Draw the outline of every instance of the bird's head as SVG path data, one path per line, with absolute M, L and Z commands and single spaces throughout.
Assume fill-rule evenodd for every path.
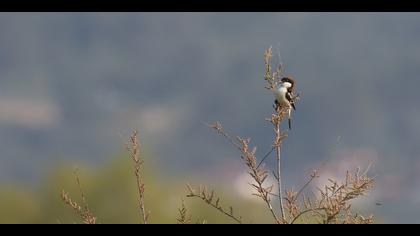
M 289 89 L 289 88 L 291 89 L 293 88 L 295 83 L 294 79 L 290 76 L 286 76 L 282 78 L 281 81 L 282 86 L 283 86 Z

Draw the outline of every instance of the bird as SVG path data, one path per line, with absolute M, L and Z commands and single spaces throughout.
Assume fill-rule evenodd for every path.
M 281 79 L 278 87 L 274 89 L 275 104 L 275 108 L 277 109 L 281 107 L 284 107 L 288 109 L 288 122 L 289 130 L 291 130 L 291 109 L 296 110 L 296 108 L 293 99 L 293 90 L 295 86 L 295 81 L 292 76 L 286 76 Z

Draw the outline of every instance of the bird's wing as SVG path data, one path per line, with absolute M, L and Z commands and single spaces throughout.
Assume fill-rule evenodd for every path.
M 286 94 L 286 98 L 290 103 L 294 110 L 296 110 L 293 99 L 292 100 L 292 96 L 291 92 L 287 92 Z

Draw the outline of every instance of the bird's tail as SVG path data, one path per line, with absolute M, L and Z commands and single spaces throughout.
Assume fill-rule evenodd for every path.
M 288 122 L 289 130 L 291 130 L 291 109 L 289 109 L 288 112 Z

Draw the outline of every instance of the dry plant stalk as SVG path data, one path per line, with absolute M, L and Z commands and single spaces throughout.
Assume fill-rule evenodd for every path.
M 178 223 L 181 224 L 190 224 L 191 222 L 191 215 L 187 215 L 188 210 L 187 209 L 185 205 L 184 200 L 182 200 L 181 208 L 178 208 L 179 216 L 179 218 L 177 218 Z
M 282 190 L 281 165 L 281 148 L 282 140 L 287 137 L 287 133 L 281 131 L 280 127 L 281 123 L 285 118 L 290 108 L 276 106 L 274 111 L 270 118 L 266 119 L 268 121 L 274 126 L 275 137 L 273 141 L 272 146 L 276 151 L 276 161 L 277 163 L 276 172 L 274 176 L 277 182 L 278 191 L 278 195 L 281 216 L 283 221 L 285 221 L 285 215 Z M 264 54 L 265 74 L 264 78 L 267 84 L 265 88 L 271 91 L 275 89 L 279 83 L 283 74 L 283 66 L 280 60 L 277 67 L 275 72 L 272 72 L 271 69 L 270 61 L 272 57 L 272 46 L 266 50 Z M 299 97 L 299 95 L 293 98 L 293 100 L 297 100 Z M 264 157 L 261 162 L 261 164 L 264 160 Z M 280 54 L 278 58 L 280 59 Z
M 83 205 L 83 207 L 75 201 L 70 198 L 67 193 L 63 190 L 62 190 L 61 194 L 61 198 L 63 201 L 65 203 L 73 209 L 82 219 L 85 224 L 95 224 L 96 222 L 96 218 L 92 213 L 89 208 L 84 194 L 82 190 L 79 178 L 76 172 L 75 175 L 78 187 L 81 194 Z
M 144 184 L 142 168 L 143 164 L 144 161 L 139 158 L 140 154 L 140 146 L 138 142 L 137 135 L 137 131 L 133 130 L 128 143 L 126 146 L 127 151 L 128 151 L 130 156 L 133 161 L 134 165 L 134 173 L 136 178 L 137 186 L 139 194 L 139 201 L 140 213 L 144 224 L 147 224 L 150 213 L 151 212 L 146 212 L 144 201 L 145 184 Z
M 284 218 L 278 218 L 271 204 L 270 194 L 279 197 L 281 193 L 278 195 L 272 193 L 272 186 L 266 187 L 262 187 L 268 175 L 268 171 L 261 167 L 256 167 L 256 147 L 249 148 L 250 139 L 244 139 L 237 136 L 235 140 L 228 134 L 224 130 L 219 121 L 210 126 L 231 142 L 242 153 L 241 157 L 245 162 L 250 171 L 248 172 L 255 182 L 251 184 L 258 193 L 254 194 L 262 199 L 267 205 L 270 211 L 277 223 L 286 223 L 291 224 L 296 223 L 300 219 L 304 220 L 303 216 L 307 214 L 311 214 L 312 220 L 317 219 L 321 223 L 328 224 L 332 223 L 353 224 L 367 224 L 373 223 L 373 216 L 365 217 L 358 214 L 354 214 L 350 212 L 351 205 L 349 202 L 357 197 L 366 195 L 366 192 L 373 187 L 373 179 L 367 176 L 368 169 L 361 174 L 359 169 L 353 174 L 347 172 L 345 182 L 340 184 L 335 180 L 329 179 L 330 184 L 323 187 L 325 189 L 318 189 L 319 195 L 312 198 L 307 197 L 303 195 L 300 203 L 298 200 L 305 190 L 315 178 L 319 177 L 319 170 L 314 170 L 309 179 L 297 192 L 293 188 L 286 190 Z M 285 135 L 276 135 L 276 143 L 272 145 L 277 145 Z M 278 116 L 273 115 L 272 119 L 278 119 Z
M 231 206 L 229 207 L 229 211 L 227 211 L 219 204 L 220 200 L 220 198 L 219 197 L 215 197 L 213 189 L 210 193 L 205 186 L 203 187 L 199 186 L 198 192 L 194 189 L 188 184 L 187 183 L 187 188 L 189 192 L 190 193 L 186 196 L 189 197 L 194 197 L 202 199 L 205 203 L 212 207 L 216 209 L 220 212 L 227 216 L 235 221 L 240 224 L 242 223 L 242 217 L 240 216 L 235 216 L 234 214 L 233 207 Z
M 275 137 L 273 141 L 272 146 L 276 150 L 277 172 L 274 176 L 277 182 L 278 188 L 278 197 L 279 199 L 281 216 L 283 220 L 285 219 L 284 210 L 283 198 L 282 194 L 282 190 L 281 167 L 281 148 L 282 140 L 287 137 L 287 133 L 283 132 L 281 132 L 280 127 L 282 120 L 286 117 L 287 113 L 287 108 L 276 107 L 276 111 L 272 114 L 270 119 L 265 119 L 268 120 L 274 127 L 274 129 Z
M 291 224 L 295 223 L 300 219 L 305 222 L 303 217 L 307 214 L 311 214 L 312 220 L 316 219 L 321 223 L 373 223 L 373 217 L 371 216 L 366 218 L 360 215 L 351 213 L 350 210 L 351 205 L 349 201 L 365 194 L 369 189 L 373 187 L 373 180 L 367 176 L 367 169 L 361 176 L 359 170 L 353 175 L 347 172 L 345 183 L 339 184 L 334 180 L 330 180 L 331 184 L 324 187 L 324 189 L 319 189 L 319 195 L 312 198 L 302 196 L 302 201 L 298 203 L 298 199 L 305 189 L 315 178 L 319 177 L 318 170 L 315 170 L 310 176 L 309 180 L 297 191 L 292 188 L 285 191 L 286 196 L 283 197 L 281 173 L 281 146 L 282 142 L 287 136 L 287 132 L 281 132 L 280 125 L 285 118 L 288 112 L 288 108 L 276 106 L 271 118 L 266 119 L 274 126 L 274 130 L 275 136 L 272 145 L 272 149 L 264 157 L 257 166 L 256 163 L 256 147 L 249 148 L 250 138 L 233 137 L 225 132 L 219 121 L 209 126 L 215 130 L 224 137 L 235 147 L 240 151 L 241 156 L 249 170 L 248 172 L 254 181 L 251 185 L 257 192 L 255 195 L 261 198 L 266 204 L 269 210 L 277 223 L 287 223 Z M 278 85 L 282 76 L 283 70 L 283 66 L 281 61 L 273 73 L 269 62 L 272 57 L 272 49 L 271 47 L 264 52 L 265 73 L 264 78 L 267 83 L 265 88 L 269 90 L 275 89 Z M 271 193 L 273 186 L 263 187 L 264 182 L 268 176 L 268 171 L 260 166 L 266 158 L 274 150 L 276 150 L 276 155 L 277 167 L 274 176 L 277 182 L 278 194 Z M 281 217 L 280 219 L 276 214 L 271 203 L 270 195 L 277 196 L 279 200 Z M 195 196 L 201 198 L 211 205 L 212 201 L 213 193 L 208 197 L 204 194 L 195 194 L 193 189 L 189 186 L 190 196 Z M 299 94 L 291 98 L 296 101 L 300 98 Z

